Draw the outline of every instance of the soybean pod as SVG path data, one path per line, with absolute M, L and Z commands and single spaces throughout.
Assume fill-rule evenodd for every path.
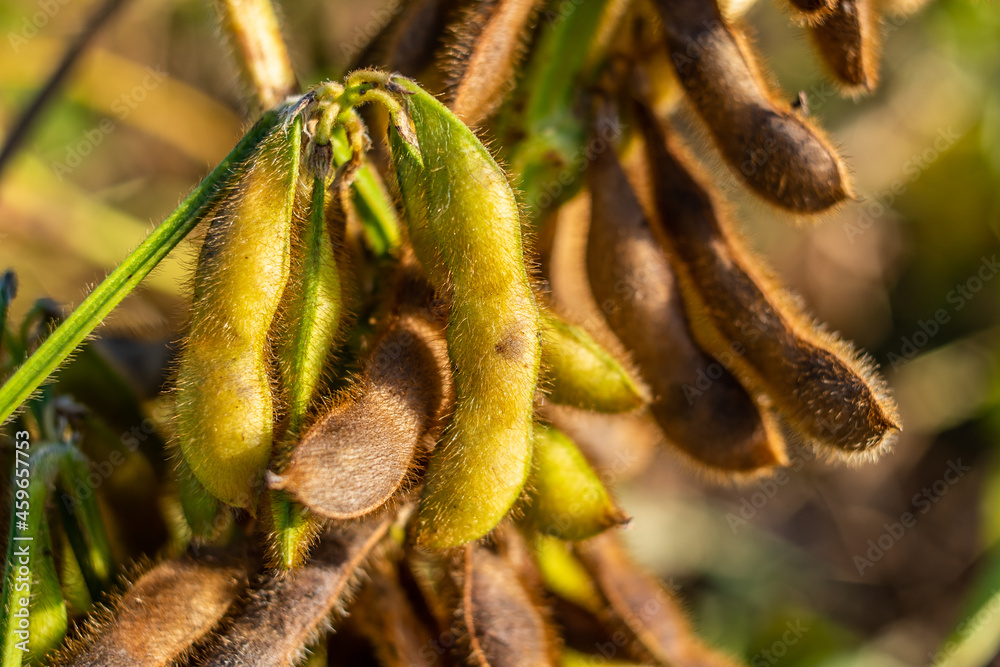
M 390 135 L 392 154 L 414 251 L 438 292 L 450 301 L 447 339 L 457 402 L 450 425 L 430 459 L 417 522 L 416 539 L 422 546 L 436 548 L 454 547 L 482 537 L 496 526 L 518 498 L 530 468 L 532 406 L 540 358 L 538 310 L 525 268 L 517 203 L 504 175 L 485 148 L 465 125 L 426 92 L 407 80 L 397 84 L 408 93 L 404 103 L 416 129 L 419 148 L 408 142 L 394 127 Z
M 712 196 L 691 173 L 674 145 L 669 146 L 659 122 L 645 109 L 638 110 L 652 173 L 657 212 L 655 232 L 669 255 L 681 289 L 684 305 L 697 341 L 721 360 L 754 395 L 766 395 L 792 426 L 809 439 L 837 451 L 852 453 L 877 451 L 890 444 L 899 428 L 899 417 L 883 381 L 877 375 L 871 362 L 848 344 L 801 313 L 791 298 L 760 268 L 731 231 Z
M 180 450 L 196 479 L 213 495 L 229 505 L 252 510 L 272 449 L 274 405 L 269 367 L 268 335 L 289 276 L 292 210 L 299 165 L 301 121 L 297 116 L 287 127 L 277 126 L 248 160 L 230 198 L 222 203 L 206 234 L 195 275 L 190 331 L 180 356 L 176 395 L 176 427 Z
M 591 288 L 610 327 L 628 348 L 655 397 L 649 408 L 668 442 L 695 461 L 713 469 L 750 472 L 785 462 L 784 443 L 774 417 L 760 411 L 748 393 L 721 363 L 704 352 L 693 340 L 675 276 L 653 233 L 651 224 L 617 157 L 609 150 L 592 162 L 588 175 L 592 193 L 591 219 L 587 247 L 587 265 Z
M 779 206 L 799 213 L 816 213 L 827 209 L 851 195 L 847 175 L 835 150 L 820 132 L 770 93 L 748 44 L 740 40 L 721 14 L 716 0 L 655 0 L 664 23 L 668 49 L 682 87 L 695 110 L 705 124 L 723 158 L 734 172 L 758 195 Z

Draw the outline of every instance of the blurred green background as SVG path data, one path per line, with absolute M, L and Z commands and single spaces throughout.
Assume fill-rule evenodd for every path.
M 805 37 L 776 2 L 759 1 L 745 17 L 757 44 L 789 98 L 804 90 L 812 113 L 841 149 L 855 177 L 858 200 L 813 224 L 802 225 L 749 200 L 716 164 L 745 235 L 817 317 L 868 351 L 880 366 L 900 405 L 905 431 L 891 454 L 859 466 L 817 460 L 804 449 L 793 454 L 793 467 L 768 482 L 720 483 L 706 480 L 663 451 L 642 475 L 618 488 L 623 506 L 635 517 L 626 535 L 639 561 L 673 584 L 707 638 L 759 665 L 986 665 L 1000 649 L 1000 606 L 988 604 L 1000 589 L 1000 377 L 996 359 L 1000 318 L 1000 14 L 993 4 L 975 0 L 934 0 L 912 17 L 886 20 L 881 85 L 874 95 L 856 100 L 841 98 L 820 67 Z M 0 181 L 0 269 L 13 267 L 21 280 L 15 320 L 41 295 L 72 306 L 124 256 L 232 146 L 248 122 L 241 87 L 208 2 L 147 0 L 131 2 L 90 49 Z M 83 0 L 2 0 L 0 12 L 0 132 L 6 132 L 97 3 Z M 283 3 L 286 31 L 303 84 L 337 76 L 394 4 L 357 1 Z M 175 334 L 184 319 L 185 274 L 194 257 L 190 239 L 105 323 L 104 333 L 160 340 Z

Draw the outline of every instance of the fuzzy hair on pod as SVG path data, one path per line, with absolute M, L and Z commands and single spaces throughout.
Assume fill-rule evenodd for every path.
M 650 401 L 648 391 L 632 378 L 625 366 L 583 329 L 567 322 L 547 309 L 542 309 L 541 381 L 548 391 L 546 398 L 551 402 L 599 412 L 612 413 L 627 412 L 638 408 Z
M 393 321 L 375 343 L 358 386 L 345 393 L 345 397 L 307 429 L 280 474 L 268 473 L 267 482 L 270 488 L 284 490 L 315 514 L 330 519 L 352 519 L 371 513 L 383 505 L 406 486 L 416 464 L 439 433 L 439 423 L 445 404 L 444 378 L 449 372 L 447 352 L 441 333 L 433 324 L 418 315 L 408 314 Z
M 611 527 L 625 523 L 630 519 L 616 504 L 608 490 L 577 447 L 566 435 L 549 426 L 536 425 L 532 472 L 529 478 L 525 514 L 526 523 L 536 531 L 546 535 L 572 541 L 587 539 Z
M 738 667 L 735 661 L 707 647 L 694 633 L 689 622 L 679 604 L 656 578 L 638 568 L 629 558 L 617 535 L 609 532 L 575 545 L 576 554 L 592 578 L 605 603 L 604 620 L 628 636 L 631 653 L 656 663 L 681 667 Z
M 525 42 L 530 33 L 531 22 L 541 4 L 540 0 L 474 0 L 459 16 L 453 27 L 453 41 L 441 66 L 450 73 L 450 108 L 460 120 L 474 127 L 487 118 L 496 109 L 513 86 L 517 76 L 517 67 L 526 50 Z
M 837 0 L 831 13 L 808 29 L 810 36 L 825 65 L 848 92 L 873 92 L 878 82 L 878 64 L 881 48 L 881 36 L 879 32 L 879 15 L 875 0 Z
M 479 667 L 555 667 L 554 649 L 545 616 L 513 568 L 502 558 L 479 545 L 466 545 L 459 562 L 461 568 L 453 573 L 460 590 L 461 597 L 456 616 L 463 641 L 468 645 L 467 664 Z
M 654 396 L 650 409 L 668 442 L 695 462 L 716 470 L 750 472 L 782 464 L 787 459 L 779 427 L 772 416 L 760 410 L 734 376 L 694 342 L 674 274 L 653 233 L 653 229 L 615 153 L 609 150 L 597 157 L 588 170 L 588 178 L 592 194 L 591 218 L 587 247 L 587 265 L 591 288 L 612 330 L 630 350 Z
M 725 21 L 715 0 L 656 0 L 655 4 L 663 19 L 670 56 L 686 96 L 707 128 L 722 157 L 738 178 L 742 179 L 751 190 L 771 203 L 797 213 L 819 213 L 851 196 L 847 174 L 835 150 L 817 129 L 769 92 L 750 48 Z
M 709 192 L 691 172 L 688 160 L 676 145 L 668 145 L 664 130 L 651 113 L 641 107 L 638 111 L 645 142 L 657 210 L 654 229 L 675 270 L 692 330 L 697 341 L 720 360 L 754 396 L 766 396 L 796 431 L 829 451 L 850 454 L 876 454 L 891 444 L 900 428 L 898 413 L 883 380 L 876 374 L 873 364 L 850 345 L 803 314 L 793 300 L 744 249 Z
M 207 667 L 289 667 L 298 664 L 306 646 L 327 631 L 331 613 L 343 614 L 362 567 L 374 549 L 385 536 L 394 516 L 385 516 L 373 521 L 344 527 L 323 537 L 308 563 L 291 571 L 276 574 L 251 593 L 242 610 L 230 620 L 201 664 Z
M 525 267 L 517 203 L 502 170 L 471 131 L 433 97 L 408 80 L 398 82 L 408 93 L 403 101 L 416 129 L 419 146 L 407 142 L 394 127 L 390 133 L 392 155 L 414 252 L 440 296 L 450 301 L 447 340 L 457 402 L 449 425 L 430 459 L 416 527 L 416 541 L 423 547 L 440 549 L 458 546 L 480 538 L 494 528 L 516 502 L 530 470 L 532 409 L 540 357 L 538 309 Z
M 181 452 L 195 478 L 213 495 L 229 505 L 252 510 L 272 450 L 274 402 L 269 366 L 268 335 L 289 277 L 292 212 L 299 167 L 301 122 L 297 117 L 287 128 L 278 125 L 250 159 L 231 196 L 221 206 L 207 232 L 196 269 L 189 332 L 181 352 L 175 390 L 175 427 Z
M 164 667 L 174 664 L 218 626 L 224 615 L 247 587 L 248 563 L 243 560 L 185 557 L 159 563 L 140 576 L 116 602 L 105 620 L 92 623 L 85 631 L 82 638 L 68 647 L 67 657 L 54 663 L 68 667 Z

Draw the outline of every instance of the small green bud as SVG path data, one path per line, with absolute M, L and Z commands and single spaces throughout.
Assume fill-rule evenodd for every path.
M 541 377 L 543 384 L 549 388 L 548 399 L 555 403 L 598 412 L 614 413 L 632 411 L 649 401 L 647 390 L 636 382 L 623 365 L 581 328 L 567 323 L 544 308 L 541 312 L 542 334 Z
M 531 475 L 529 479 L 528 504 L 525 520 L 537 531 L 546 535 L 572 541 L 587 539 L 610 527 L 626 522 L 628 518 L 616 505 L 604 485 L 574 443 L 562 433 L 551 427 L 536 425 L 534 455 Z

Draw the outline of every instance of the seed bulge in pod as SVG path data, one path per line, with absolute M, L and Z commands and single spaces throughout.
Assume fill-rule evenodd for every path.
M 414 251 L 438 293 L 450 299 L 447 339 L 457 400 L 451 421 L 429 462 L 416 529 L 417 542 L 428 549 L 454 547 L 482 537 L 498 524 L 519 496 L 530 468 L 532 410 L 539 363 L 539 315 L 524 263 L 517 203 L 502 171 L 474 134 L 440 103 L 410 81 L 398 80 L 398 86 L 409 93 L 403 100 L 419 141 L 419 147 L 405 141 L 394 127 L 389 135 L 392 155 Z

